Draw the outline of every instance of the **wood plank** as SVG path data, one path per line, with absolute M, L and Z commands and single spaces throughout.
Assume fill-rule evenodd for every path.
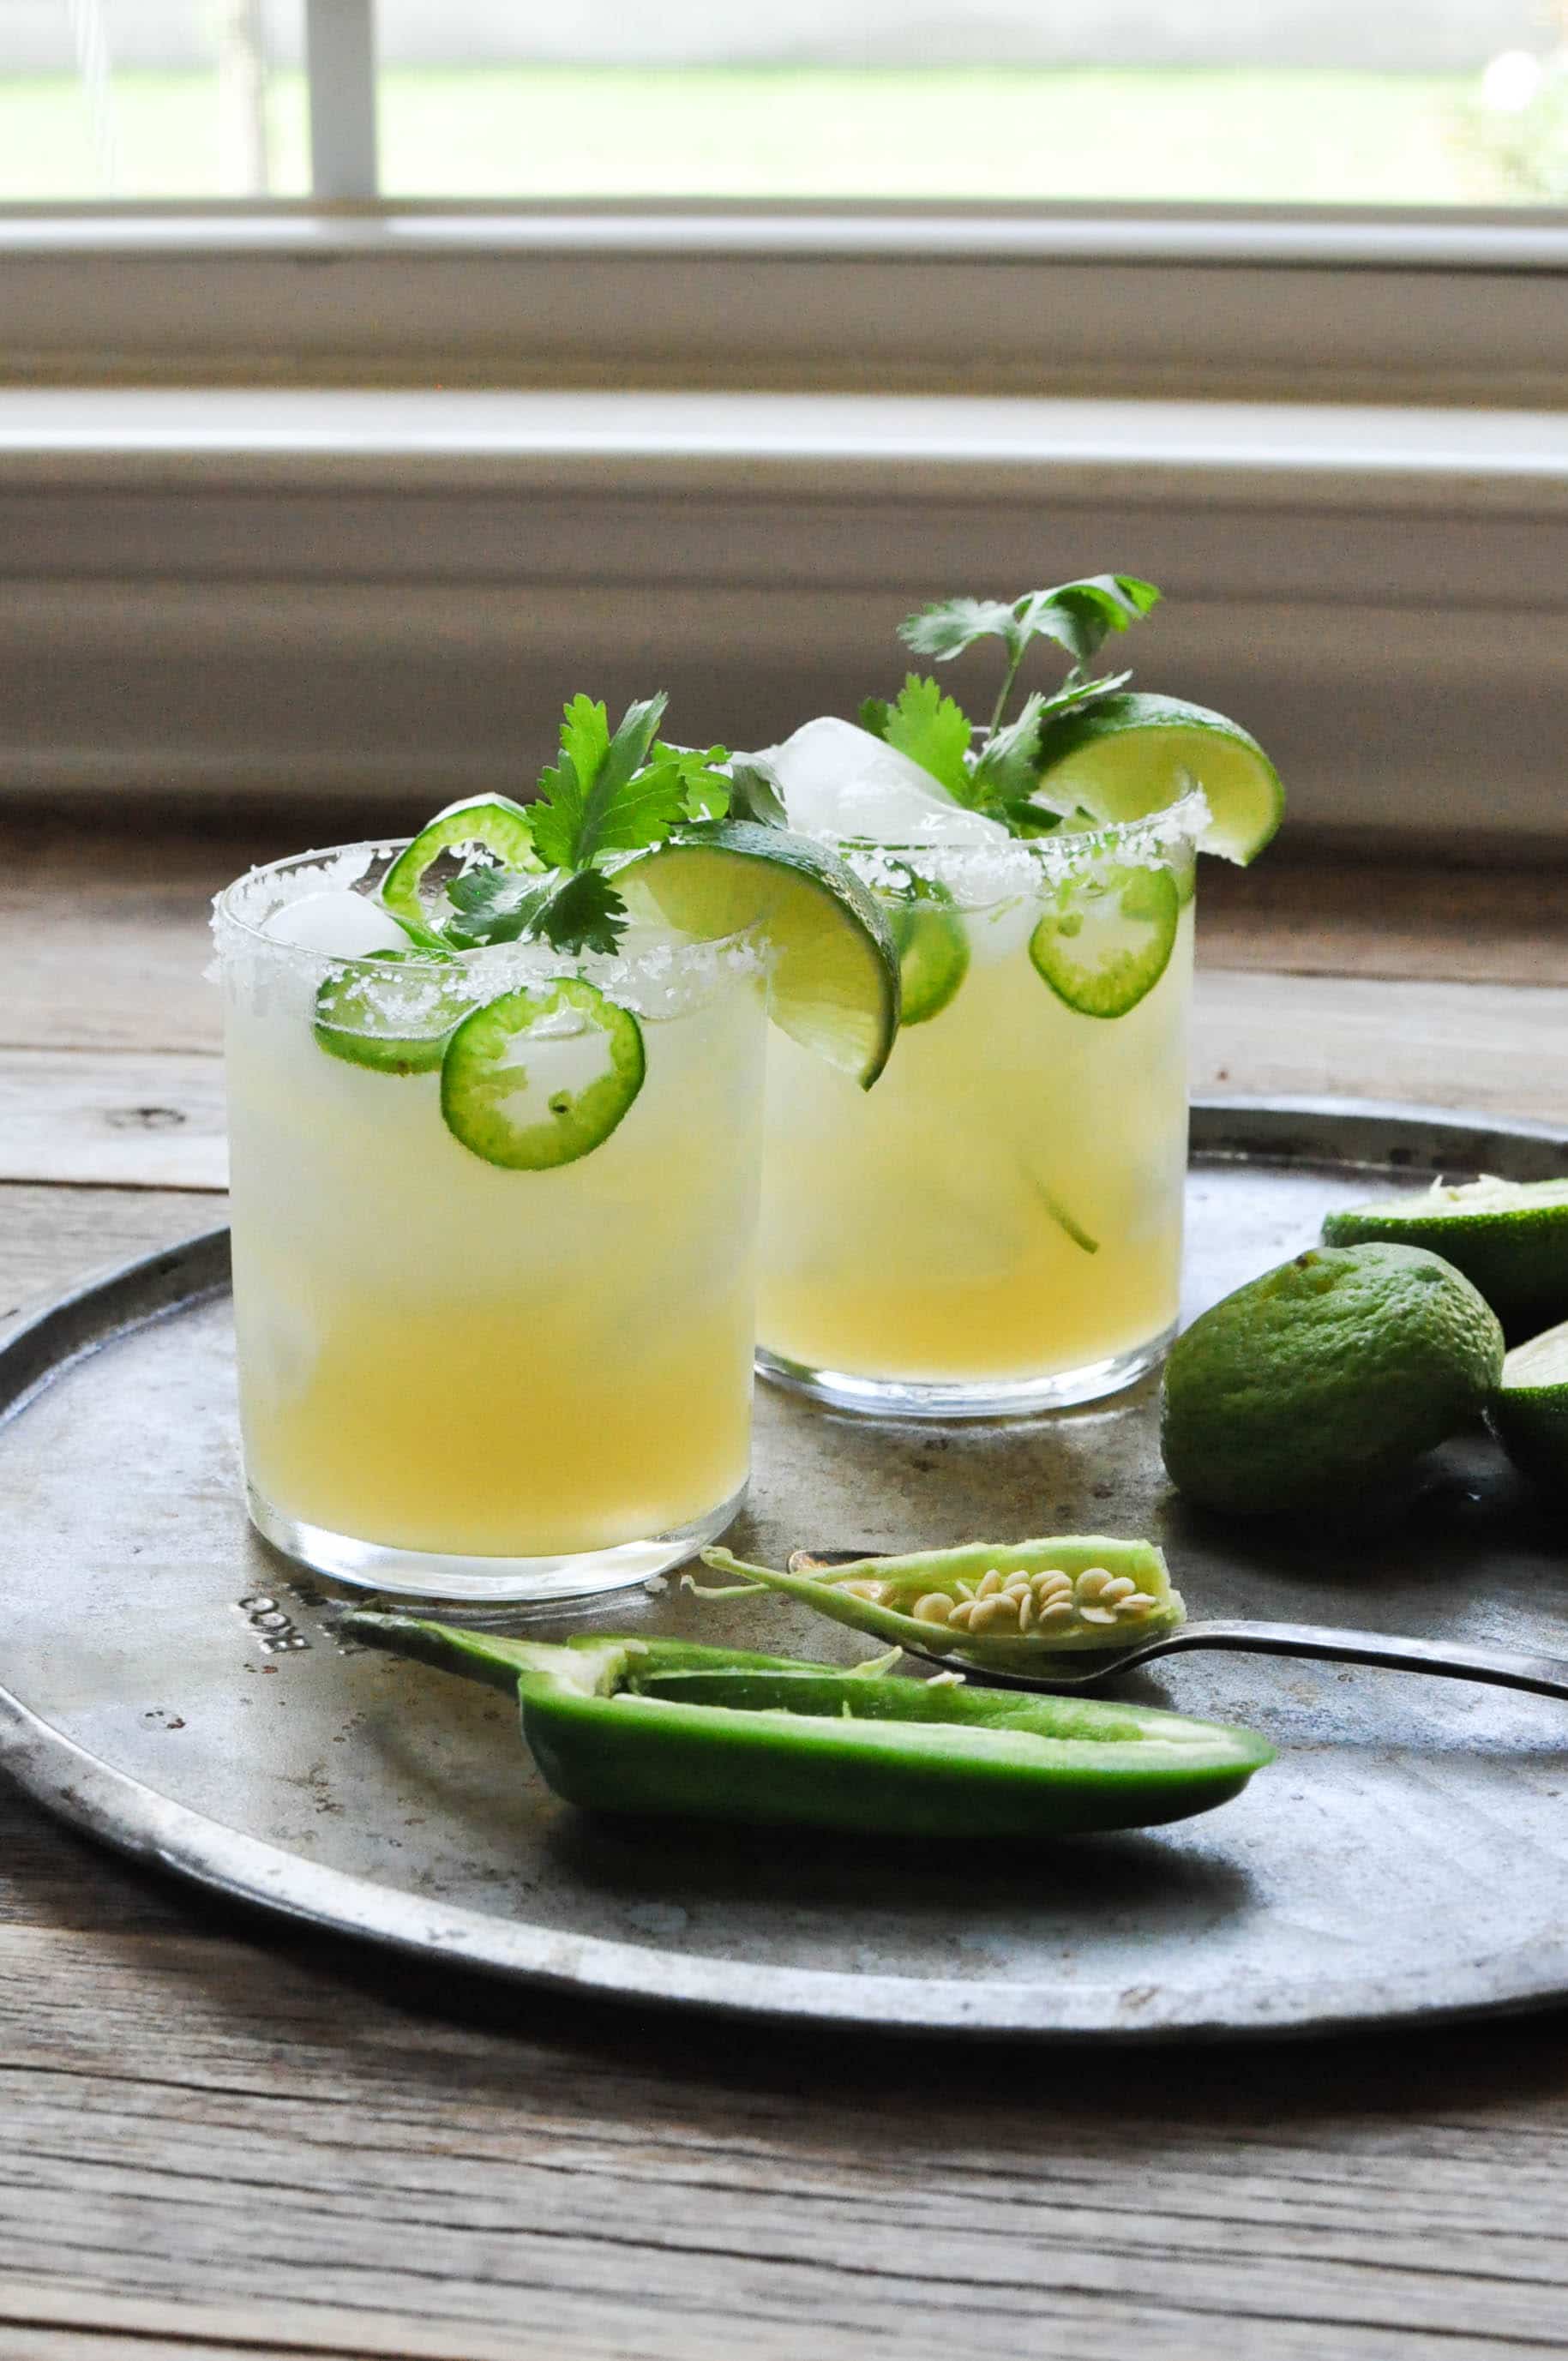
M 227 1165 L 222 1063 L 213 1056 L 189 1053 L 16 1049 L 0 1050 L 0 1182 L 59 1182 L 158 1190 L 216 1191 L 226 1187 Z
M 0 1183 L 0 1339 L 13 1323 L 64 1289 L 135 1256 L 150 1253 L 225 1219 L 225 1203 L 208 1194 L 175 1191 L 58 1187 Z
M 242 2353 L 409 2356 L 411 2361 L 729 2361 L 740 2321 L 759 2361 L 850 2361 L 895 2346 L 910 2361 L 1069 2354 L 1074 2361 L 1483 2361 L 1568 2348 L 1560 2191 L 1568 2159 L 1568 2054 L 1553 2020 L 1376 2042 L 1096 2057 L 860 2041 L 536 1998 L 295 1933 L 125 1865 L 0 1792 L 0 2361 L 210 2361 Z M 0 1320 L 81 1273 L 221 1219 L 221 1112 L 211 989 L 201 984 L 205 895 L 253 856 L 219 839 L 104 839 L 57 829 L 23 851 L 0 895 L 6 970 L 0 1081 Z M 1568 1112 L 1568 971 L 1552 880 L 1426 878 L 1379 869 L 1323 879 L 1270 865 L 1211 890 L 1194 1041 L 1200 1089 L 1405 1097 L 1562 1119 Z
M 763 2361 L 896 2350 L 922 2361 L 980 2346 L 1005 2361 L 1047 2351 L 1225 2361 L 1557 2350 L 1568 2306 L 1568 2258 L 1559 2234 L 1568 2058 L 1540 2028 L 1444 2031 L 1439 2086 L 1430 2043 L 1385 2041 L 1115 2056 L 894 2044 L 577 2006 L 400 1966 L 389 2000 L 384 1970 L 357 1953 L 270 1933 L 232 1951 L 164 1936 L 83 1937 L 16 1927 L 0 1932 L 5 2147 L 0 2150 L 0 2319 L 23 2315 L 41 2286 L 112 2325 L 119 2304 L 196 2306 L 189 2326 L 221 2342 L 237 2314 L 277 2340 L 485 2361 L 522 2352 L 679 2360 L 733 2352 L 736 2320 Z
M 1211 972 L 1198 977 L 1190 1069 L 1194 1092 L 1407 1100 L 1436 1107 L 1468 1108 L 1568 1124 L 1568 990 Z
M 1317 862 L 1292 858 L 1288 840 L 1253 868 L 1242 872 L 1216 860 L 1202 864 L 1199 897 L 1199 958 L 1201 966 L 1382 978 L 1539 985 L 1568 985 L 1568 873 L 1560 868 L 1456 868 L 1398 861 Z
M 51 815 L 27 811 L 0 818 L 0 940 L 5 944 L 5 992 L 0 995 L 0 1047 L 215 1050 L 220 1035 L 218 997 L 202 977 L 211 956 L 210 896 L 255 861 L 289 850 L 275 822 L 233 834 L 165 829 L 91 813 L 72 826 Z
M 285 2328 L 270 2310 L 264 2324 L 254 2306 L 100 2296 L 45 2284 L 16 2281 L 0 2286 L 0 2361 L 108 2361 L 122 2354 L 136 2361 L 240 2361 L 258 2355 L 304 2361 L 449 2361 L 484 2358 L 472 2345 L 456 2346 L 449 2334 L 404 2320 L 378 2323 L 365 2312 L 348 2317 L 322 2306 L 294 2327 Z

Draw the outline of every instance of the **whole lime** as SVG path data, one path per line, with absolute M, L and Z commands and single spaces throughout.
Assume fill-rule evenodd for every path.
M 1350 1512 L 1480 1411 L 1501 1373 L 1505 1345 L 1499 1322 L 1474 1286 L 1450 1265 L 1424 1248 L 1371 1242 L 1344 1249 L 1312 1248 L 1236 1290 L 1199 1318 L 1179 1340 L 1168 1362 L 1162 1404 L 1162 1448 L 1168 1474 L 1186 1493 L 1214 1509 L 1266 1516 L 1310 1509 L 1330 1517 Z

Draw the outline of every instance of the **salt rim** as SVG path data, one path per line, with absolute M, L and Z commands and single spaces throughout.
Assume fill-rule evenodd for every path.
M 628 945 L 614 954 L 563 952 L 540 940 L 482 947 L 450 959 L 411 957 L 392 968 L 370 956 L 333 954 L 279 940 L 266 932 L 266 923 L 279 909 L 323 892 L 353 890 L 379 861 L 390 862 L 411 840 L 383 840 L 302 853 L 254 868 L 213 897 L 212 928 L 219 959 L 207 972 L 210 980 L 238 976 L 258 984 L 267 974 L 303 977 L 314 983 L 351 976 L 356 980 L 367 1014 L 380 1013 L 396 1027 L 408 1027 L 421 1013 L 419 987 L 428 977 L 431 1001 L 471 983 L 475 1007 L 508 991 L 572 976 L 588 982 L 609 999 L 646 1018 L 674 1017 L 699 1005 L 725 980 L 766 974 L 772 963 L 769 951 L 753 928 L 707 939 L 657 936 L 644 940 L 650 930 L 632 928 Z
M 1212 818 L 1202 787 L 1193 787 L 1169 807 L 1135 820 L 1038 839 L 1001 838 L 993 844 L 927 842 L 904 845 L 838 837 L 828 831 L 812 831 L 814 840 L 839 854 L 866 884 L 895 895 L 905 890 L 908 873 L 951 892 L 960 906 L 979 910 L 1023 894 L 1036 894 L 1111 860 L 1124 867 L 1162 868 L 1175 851 L 1195 847 Z

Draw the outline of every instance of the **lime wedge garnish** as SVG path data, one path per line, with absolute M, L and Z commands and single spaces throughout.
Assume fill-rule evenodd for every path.
M 1167 870 L 1115 865 L 1098 867 L 1086 877 L 1063 881 L 1030 938 L 1029 955 L 1037 972 L 1060 999 L 1079 1013 L 1097 1018 L 1118 1018 L 1138 1004 L 1159 980 L 1168 963 L 1177 933 L 1180 907 L 1176 884 Z
M 1519 1467 L 1542 1483 L 1558 1490 L 1568 1487 L 1568 1323 L 1562 1323 L 1514 1348 L 1504 1358 L 1500 1383 L 1488 1406 L 1488 1417 L 1502 1444 Z
M 442 1063 L 441 1103 L 445 1124 L 461 1144 L 490 1164 L 514 1170 L 540 1170 L 573 1162 L 601 1144 L 624 1116 L 641 1087 L 645 1068 L 642 1038 L 636 1017 L 584 981 L 567 978 L 507 993 L 472 1012 L 452 1035 Z
M 785 1033 L 869 1088 L 885 1066 L 899 1025 L 900 992 L 898 956 L 885 917 L 872 895 L 841 862 L 806 840 L 750 822 L 718 822 L 665 841 L 616 872 L 614 883 L 633 907 L 699 939 L 716 939 L 754 926 L 762 930 L 774 953 L 770 1014 Z
M 948 1006 L 962 983 L 970 964 L 970 948 L 963 922 L 948 891 L 941 884 L 911 873 L 907 893 L 881 895 L 900 964 L 903 1027 L 927 1022 Z
M 1212 817 L 1201 848 L 1245 865 L 1275 835 L 1284 812 L 1284 793 L 1277 774 L 1261 747 L 1242 727 L 1211 709 L 1162 695 L 1120 691 L 1050 728 L 1040 783 L 1055 803 L 1071 796 L 1103 825 L 1133 821 L 1166 808 L 1194 785 L 1202 788 Z
M 453 962 L 454 974 L 444 977 L 440 960 L 422 951 L 377 950 L 365 956 L 378 968 L 373 976 L 358 967 L 328 978 L 315 994 L 313 1033 L 319 1047 L 345 1061 L 392 1074 L 410 1075 L 433 1071 L 441 1065 L 448 1036 L 473 1005 L 473 995 L 463 971 Z
M 1460 1269 L 1486 1298 L 1511 1334 L 1525 1337 L 1568 1314 L 1568 1179 L 1519 1183 L 1486 1175 L 1467 1184 L 1438 1181 L 1422 1196 L 1365 1203 L 1327 1216 L 1322 1229 L 1325 1242 L 1337 1246 L 1377 1240 L 1424 1246 Z
M 525 807 L 501 795 L 466 798 L 442 810 L 407 846 L 382 880 L 379 895 L 385 907 L 404 926 L 417 943 L 439 942 L 422 895 L 422 885 L 429 870 L 442 854 L 481 849 L 490 853 L 500 865 L 510 870 L 536 870 L 543 867 L 533 849 L 532 823 Z

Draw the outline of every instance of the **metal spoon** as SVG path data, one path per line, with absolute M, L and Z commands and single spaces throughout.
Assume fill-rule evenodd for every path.
M 1202 1649 L 1356 1664 L 1488 1684 L 1568 1699 L 1568 1659 L 1451 1642 L 1407 1639 L 1354 1630 L 1288 1623 L 1208 1620 L 1190 1623 L 1124 1650 L 1097 1652 L 1089 1669 L 1078 1669 L 1079 1661 L 1060 1658 L 1038 1674 L 991 1671 L 957 1653 L 907 1647 L 905 1653 L 1010 1686 L 1051 1691 L 1088 1689 L 1166 1655 Z
M 1500 1686 L 1568 1700 L 1568 1659 L 1449 1642 L 1424 1641 L 1348 1629 L 1243 1620 L 1191 1622 L 1123 1650 L 1097 1651 L 1086 1669 L 1078 1668 L 1082 1660 L 1061 1656 L 1037 1673 L 991 1670 L 955 1652 L 905 1646 L 905 1653 L 1007 1686 L 1056 1692 L 1087 1689 L 1167 1655 L 1202 1649 L 1354 1664 Z M 803 1571 L 846 1563 L 872 1553 L 797 1553 L 790 1559 L 791 1569 Z

